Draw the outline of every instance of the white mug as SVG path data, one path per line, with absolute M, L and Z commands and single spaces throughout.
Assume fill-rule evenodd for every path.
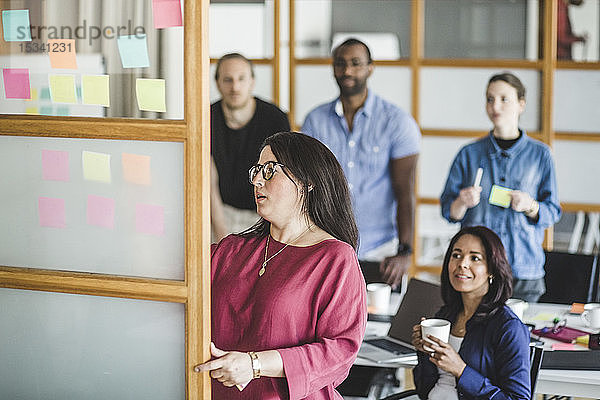
M 451 325 L 450 321 L 442 319 L 426 319 L 420 322 L 421 328 L 421 332 L 422 338 L 428 342 L 434 344 L 431 340 L 427 339 L 428 335 L 433 336 L 447 343 L 449 339 Z M 423 346 L 426 351 L 433 352 L 433 349 Z
M 600 328 L 600 303 L 589 303 L 584 305 L 584 311 L 581 315 L 582 319 L 584 320 L 586 324 L 593 328 Z
M 383 283 L 371 283 L 367 285 L 367 298 L 368 312 L 376 314 L 384 314 L 388 313 L 389 308 L 390 304 L 391 292 L 391 286 L 387 284 Z
M 506 304 L 513 312 L 519 319 L 523 320 L 523 318 L 524 312 L 528 305 L 524 300 L 519 299 L 515 298 L 511 298 L 506 301 Z

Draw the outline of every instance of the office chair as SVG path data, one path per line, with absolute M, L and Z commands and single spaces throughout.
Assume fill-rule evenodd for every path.
M 537 382 L 539 371 L 541 367 L 543 356 L 543 347 L 541 347 L 530 345 L 530 371 L 531 393 L 531 399 L 534 400 L 535 398 L 535 390 Z M 409 390 L 386 397 L 381 400 L 394 400 L 403 399 L 417 394 L 416 390 L 412 389 L 414 390 Z
M 598 255 L 591 255 L 575 254 L 560 252 L 546 252 L 545 275 L 546 292 L 540 297 L 539 302 L 564 304 L 597 302 L 599 294 L 598 292 L 599 280 Z

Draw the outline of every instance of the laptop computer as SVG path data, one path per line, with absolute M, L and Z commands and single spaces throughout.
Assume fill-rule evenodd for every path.
M 358 356 L 378 363 L 395 362 L 408 362 L 416 360 L 417 356 L 415 349 L 412 345 L 412 327 L 419 322 L 422 316 L 430 318 L 442 307 L 441 291 L 438 285 L 415 279 L 411 279 L 408 284 L 407 289 L 396 314 L 393 319 L 387 336 L 375 336 L 365 337 L 359 351 Z

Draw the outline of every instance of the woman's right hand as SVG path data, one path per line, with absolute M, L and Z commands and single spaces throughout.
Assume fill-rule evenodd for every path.
M 469 209 L 472 208 L 479 204 L 482 189 L 480 186 L 474 187 L 476 186 L 470 186 L 472 187 L 463 188 L 459 193 L 458 197 L 465 208 Z
M 423 339 L 421 333 L 421 328 L 420 323 L 413 326 L 412 339 L 412 344 L 417 350 L 425 353 L 429 353 L 423 347 L 424 340 Z M 425 320 L 425 318 L 421 316 L 421 321 Z

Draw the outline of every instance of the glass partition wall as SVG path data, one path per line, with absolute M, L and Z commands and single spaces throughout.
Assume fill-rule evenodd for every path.
M 0 357 L 6 366 L 0 370 L 0 398 L 89 398 L 210 399 L 210 377 L 192 372 L 193 366 L 209 358 L 210 326 L 209 103 L 208 0 L 129 1 L 87 0 L 0 0 L 1 16 L 0 63 L 2 67 L 0 106 L 0 221 Z

